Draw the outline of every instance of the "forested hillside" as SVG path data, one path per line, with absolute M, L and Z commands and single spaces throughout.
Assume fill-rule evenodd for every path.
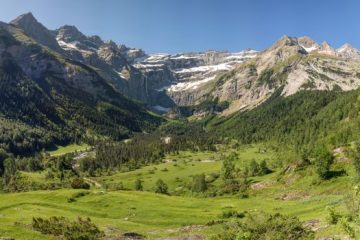
M 211 120 L 207 119 L 208 125 L 208 129 L 219 135 L 239 139 L 242 143 L 271 142 L 298 148 L 312 148 L 316 143 L 330 144 L 335 146 L 341 144 L 345 144 L 358 138 L 360 118 L 359 117 L 359 91 L 342 92 L 334 91 L 302 91 L 294 95 L 285 98 L 280 95 L 281 90 L 276 93 L 267 101 L 254 109 L 243 112 L 239 112 L 229 117 L 216 117 Z

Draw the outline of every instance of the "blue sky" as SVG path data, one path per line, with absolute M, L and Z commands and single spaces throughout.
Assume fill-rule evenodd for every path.
M 308 35 L 318 42 L 327 41 L 336 48 L 347 42 L 360 49 L 360 1 L 352 0 L 233 0 L 63 0 L 59 1 L 51 0 L 1 0 L 0 15 L 0 21 L 8 21 L 23 13 L 31 11 L 40 22 L 50 29 L 54 29 L 65 24 L 75 25 L 84 33 L 88 35 L 97 34 L 106 40 L 111 39 L 119 43 L 123 43 L 129 46 L 142 48 L 149 53 L 160 52 L 173 53 L 177 52 L 200 51 L 211 49 L 237 51 L 247 48 L 251 48 L 259 50 L 266 48 L 283 35 L 298 36 Z

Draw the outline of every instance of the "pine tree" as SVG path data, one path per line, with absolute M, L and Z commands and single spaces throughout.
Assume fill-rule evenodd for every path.
M 204 174 L 200 174 L 200 175 L 195 176 L 194 175 L 192 184 L 191 189 L 194 192 L 205 192 L 207 189 L 207 184 L 205 179 L 205 175 Z
M 226 181 L 231 180 L 235 178 L 234 174 L 235 170 L 235 164 L 234 164 L 232 159 L 231 158 L 227 158 L 227 159 L 223 161 L 223 165 L 221 171 L 223 180 Z
M 135 184 L 135 190 L 138 191 L 143 191 L 143 189 L 142 180 L 140 179 L 136 179 Z
M 334 157 L 333 156 L 325 147 L 319 147 L 316 152 L 316 157 L 315 162 L 316 172 L 319 176 L 321 179 L 325 179 L 329 178 L 330 168 L 330 167 L 333 162 Z
M 356 142 L 355 149 L 353 152 L 353 164 L 355 169 L 356 175 L 356 180 L 359 181 L 360 181 L 360 142 L 358 142 L 360 141 Z

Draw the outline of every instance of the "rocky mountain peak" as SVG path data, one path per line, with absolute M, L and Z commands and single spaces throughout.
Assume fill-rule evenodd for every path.
M 353 60 L 360 61 L 360 51 L 349 44 L 347 43 L 345 44 L 336 50 L 337 51 L 337 55 L 344 58 Z
M 334 50 L 330 45 L 330 44 L 325 41 L 320 45 L 318 52 L 322 54 L 332 55 L 335 56 L 336 54 L 335 48 Z
M 309 37 L 307 36 L 302 36 L 304 37 L 299 37 L 298 40 L 299 45 L 303 48 L 309 53 L 315 50 L 319 49 L 319 44 L 317 43 Z
M 79 31 L 75 26 L 68 25 L 64 25 L 57 30 L 57 39 L 65 42 L 82 41 L 87 38 L 86 37 L 86 36 Z
M 326 49 L 331 49 L 332 48 L 328 42 L 326 41 L 324 41 L 323 43 L 322 41 L 321 48 Z
M 61 48 L 58 44 L 51 31 L 49 30 L 44 26 L 36 20 L 36 19 L 31 12 L 21 15 L 9 23 L 21 28 L 27 35 L 28 35 L 32 38 L 39 43 L 52 49 L 58 52 L 63 52 Z
M 23 14 L 19 16 L 10 22 L 10 23 L 15 25 L 30 24 L 40 24 L 30 11 L 27 13 Z
M 299 37 L 298 39 L 298 43 L 306 47 L 311 47 L 315 45 L 318 45 L 314 40 L 307 36 L 302 36 L 304 37 Z
M 104 45 L 106 47 L 108 47 L 115 50 L 116 49 L 118 49 L 118 47 L 116 43 L 114 41 L 110 40 L 108 41 L 106 41 Z
M 275 48 L 286 46 L 293 46 L 298 44 L 297 39 L 293 37 L 290 37 L 286 35 L 285 35 L 279 39 L 273 46 Z
M 94 43 L 99 46 L 104 43 L 102 39 L 98 36 L 96 35 L 94 35 L 87 38 Z
M 348 43 L 347 43 L 343 45 L 339 48 L 337 50 L 338 53 L 347 52 L 359 52 L 359 50 L 355 48 L 351 45 Z

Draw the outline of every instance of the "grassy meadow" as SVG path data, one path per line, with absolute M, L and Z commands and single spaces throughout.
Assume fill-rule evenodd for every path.
M 347 173 L 323 182 L 319 183 L 316 174 L 311 170 L 295 170 L 290 167 L 286 170 L 275 165 L 276 155 L 270 150 L 264 151 L 261 145 L 254 145 L 237 148 L 229 151 L 225 149 L 218 152 L 189 152 L 185 151 L 175 155 L 167 155 L 161 163 L 126 172 L 111 172 L 109 176 L 87 177 L 92 185 L 89 190 L 62 189 L 50 191 L 36 191 L 17 193 L 0 193 L 0 237 L 12 237 L 19 240 L 38 239 L 54 239 L 49 235 L 43 235 L 31 229 L 32 217 L 41 217 L 62 216 L 72 219 L 79 217 L 89 217 L 96 224 L 109 236 L 132 232 L 140 233 L 150 239 L 155 239 L 174 236 L 192 236 L 199 235 L 210 236 L 222 229 L 222 225 L 215 223 L 222 219 L 222 212 L 230 210 L 245 212 L 262 212 L 273 213 L 277 212 L 299 217 L 303 221 L 312 223 L 318 237 L 325 236 L 342 236 L 342 231 L 338 225 L 327 225 L 327 206 L 333 206 L 339 209 L 345 209 L 344 196 L 351 191 L 353 179 L 350 164 L 345 161 L 337 161 L 333 167 L 334 173 L 339 169 L 346 169 Z M 241 198 L 237 195 L 228 195 L 212 197 L 191 194 L 187 187 L 194 175 L 203 174 L 208 178 L 211 174 L 220 172 L 222 167 L 222 160 L 232 152 L 237 155 L 236 167 L 242 168 L 250 163 L 254 158 L 257 162 L 265 158 L 273 172 L 264 176 L 250 178 L 251 183 L 248 198 Z M 154 194 L 154 186 L 157 179 L 162 179 L 169 187 L 169 195 Z M 39 182 L 46 181 L 44 172 L 30 173 L 22 173 L 30 181 Z M 144 191 L 134 191 L 136 179 L 142 179 Z M 69 198 L 80 192 L 86 192 L 85 196 L 76 197 L 76 201 L 69 202 Z M 221 179 L 218 178 L 210 184 L 214 187 L 221 185 Z M 124 190 L 116 190 L 117 185 L 121 185 Z M 73 147 L 62 148 L 63 153 Z

